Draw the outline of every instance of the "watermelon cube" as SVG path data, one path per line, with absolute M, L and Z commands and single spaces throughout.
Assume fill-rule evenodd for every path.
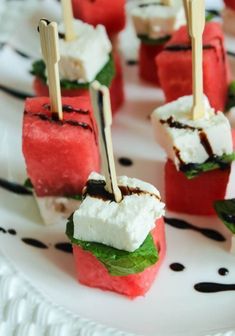
M 134 298 L 138 296 L 143 296 L 150 288 L 160 267 L 165 255 L 166 249 L 165 235 L 164 222 L 162 218 L 161 218 L 156 221 L 156 227 L 153 229 L 152 234 L 154 241 L 159 253 L 159 259 L 157 263 L 144 270 L 143 272 L 137 274 L 133 274 L 125 276 L 111 276 L 103 264 L 93 255 L 89 252 L 76 245 L 73 245 L 73 252 L 75 260 L 78 281 L 83 284 L 88 286 L 116 292 L 127 296 L 130 298 Z
M 125 23 L 125 0 L 117 0 L 113 1 L 107 0 L 73 0 L 73 9 L 75 18 L 77 18 L 94 26 L 98 24 L 103 24 L 107 31 L 110 36 L 119 32 L 124 29 Z
M 110 95 L 112 111 L 114 114 L 121 107 L 124 102 L 125 98 L 123 80 L 123 75 L 122 71 L 121 60 L 119 55 L 117 51 L 112 55 L 114 56 L 115 68 L 115 76 L 112 81 L 110 88 Z
M 230 8 L 234 10 L 235 12 L 235 1 L 233 0 L 224 0 L 225 5 Z
M 165 199 L 168 210 L 175 212 L 196 215 L 204 215 L 206 216 L 215 215 L 215 211 L 213 207 L 214 201 L 220 199 L 224 199 L 226 194 L 228 184 L 231 170 L 230 168 L 224 170 L 218 169 L 211 171 L 205 172 L 192 179 L 188 179 L 183 172 L 177 170 L 173 161 L 168 159 L 165 166 Z
M 182 96 L 188 95 L 192 94 L 192 59 L 191 42 L 188 33 L 187 27 L 183 26 L 179 30 L 175 32 L 171 39 L 165 46 L 164 50 L 156 57 L 156 61 L 160 83 L 168 102 L 173 101 Z M 227 58 L 224 47 L 224 38 L 220 23 L 210 22 L 206 24 L 203 36 L 203 69 L 204 91 L 205 95 L 207 96 L 212 107 L 223 112 L 226 104 L 227 96 L 228 84 L 230 77 Z
M 159 86 L 159 79 L 157 73 L 156 64 L 155 59 L 163 49 L 164 48 L 164 44 L 148 44 L 141 42 L 139 52 L 139 74 L 142 79 L 155 84 Z
M 91 171 L 99 171 L 100 166 L 96 126 L 89 98 L 84 97 L 68 98 L 62 98 L 63 110 L 63 120 L 61 121 L 56 117 L 52 116 L 50 110 L 50 102 L 48 97 L 28 98 L 25 103 L 25 109 L 23 121 L 23 152 L 26 163 L 28 175 L 34 187 L 37 196 L 66 196 L 81 195 L 84 186 Z

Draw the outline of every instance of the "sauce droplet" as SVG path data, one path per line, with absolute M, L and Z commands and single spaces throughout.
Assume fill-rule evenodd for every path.
M 22 238 L 22 240 L 25 244 L 38 248 L 42 249 L 46 249 L 49 247 L 46 245 L 42 242 L 36 239 L 30 238 Z
M 55 244 L 55 248 L 66 253 L 72 253 L 72 247 L 71 243 L 63 242 Z
M 12 229 L 10 229 L 9 228 L 8 233 L 12 235 L 16 235 L 16 230 Z
M 120 157 L 118 161 L 120 165 L 125 166 L 129 166 L 133 165 L 133 161 L 131 159 L 124 157 Z
M 218 271 L 219 275 L 224 276 L 228 275 L 229 274 L 229 270 L 226 268 L 220 268 Z
M 170 266 L 170 268 L 172 271 L 179 272 L 184 270 L 185 268 L 185 266 L 180 263 L 172 263 Z

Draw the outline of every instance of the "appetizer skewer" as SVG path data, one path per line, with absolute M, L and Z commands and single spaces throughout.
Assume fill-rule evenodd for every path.
M 73 245 L 73 251 L 76 263 L 78 280 L 83 284 L 93 287 L 114 291 L 132 298 L 146 293 L 153 281 L 165 254 L 165 241 L 164 226 L 162 217 L 164 205 L 160 200 L 160 195 L 157 189 L 150 184 L 137 179 L 124 176 L 116 177 L 110 133 L 111 119 L 111 114 L 108 89 L 99 85 L 98 83 L 94 83 L 91 88 L 93 105 L 96 112 L 100 141 L 100 146 L 105 176 L 93 173 L 89 177 L 83 192 L 83 200 L 80 207 L 71 217 L 67 226 L 67 234 Z
M 50 98 L 46 97 L 31 98 L 26 100 L 23 123 L 23 152 L 26 162 L 28 177 L 30 178 L 39 207 L 43 218 L 46 224 L 52 224 L 64 221 L 77 208 L 80 203 L 82 190 L 91 171 L 99 171 L 99 155 L 95 122 L 89 98 L 84 97 L 72 98 L 61 98 L 59 94 L 59 75 L 56 69 L 59 56 L 56 39 L 58 39 L 56 29 L 56 24 L 41 20 L 39 25 L 39 29 L 41 38 L 43 55 L 47 66 L 47 73 L 56 76 L 54 81 L 50 75 L 49 86 L 53 88 L 50 91 Z M 61 117 L 57 115 L 59 109 L 62 113 Z M 57 110 L 53 109 L 53 106 L 59 106 Z M 53 62 L 50 58 L 56 55 Z M 55 28 L 51 34 L 51 27 Z M 50 50 L 54 44 L 54 51 Z M 45 33 L 47 37 L 44 40 Z

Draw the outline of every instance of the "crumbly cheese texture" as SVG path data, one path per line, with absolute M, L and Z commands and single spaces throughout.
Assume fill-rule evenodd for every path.
M 47 196 L 43 197 L 39 197 L 34 194 L 42 218 L 45 225 L 66 224 L 67 220 L 68 217 L 76 210 L 77 210 L 81 202 L 77 200 L 71 198 L 63 197 Z
M 183 7 L 181 0 L 173 0 L 172 6 L 168 6 L 162 5 L 162 2 L 158 0 L 142 0 L 137 3 L 136 7 L 132 10 L 131 14 L 134 25 L 137 35 L 143 35 L 148 37 L 152 39 L 157 39 L 165 36 L 172 35 L 173 32 L 186 23 L 185 15 Z
M 74 238 L 85 241 L 101 243 L 118 249 L 132 252 L 139 248 L 146 238 L 149 233 L 155 226 L 155 221 L 164 214 L 164 205 L 160 200 L 160 195 L 157 189 L 150 184 L 134 178 L 130 178 L 122 176 L 118 178 L 118 186 L 127 186 L 130 188 L 139 188 L 143 193 L 124 196 L 120 203 L 108 200 L 107 201 L 100 198 L 87 195 L 81 204 L 79 209 L 75 212 L 73 217 L 74 227 Z M 88 178 L 94 180 L 104 180 L 104 177 L 96 173 L 92 173 Z
M 224 154 L 231 154 L 233 151 L 231 128 L 228 120 L 222 112 L 215 113 L 214 109 L 210 107 L 208 99 L 204 96 L 205 112 L 205 116 L 197 120 L 192 120 L 192 112 L 193 96 L 184 96 L 177 100 L 160 107 L 154 110 L 151 117 L 156 139 L 165 150 L 169 158 L 173 160 L 177 168 L 180 169 L 180 164 L 197 163 L 203 163 L 210 157 L 209 148 L 212 150 L 212 155 L 222 156 Z
M 104 26 L 100 25 L 94 27 L 79 20 L 73 20 L 74 29 L 76 34 L 76 39 L 68 41 L 62 38 L 59 39 L 60 59 L 59 65 L 60 79 L 64 79 L 72 81 L 77 81 L 81 83 L 85 83 L 93 81 L 97 75 L 102 69 L 108 61 L 110 56 L 109 55 L 112 49 L 111 43 L 108 37 Z M 64 34 L 64 28 L 62 24 L 59 27 L 59 32 Z

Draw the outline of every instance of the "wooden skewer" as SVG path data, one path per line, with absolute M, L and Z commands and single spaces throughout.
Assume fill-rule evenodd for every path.
M 73 13 L 71 0 L 61 0 L 62 6 L 63 18 L 65 30 L 65 37 L 66 41 L 70 41 L 75 39 L 76 37 L 73 24 Z
M 193 102 L 192 115 L 194 120 L 201 118 L 205 115 L 205 111 L 203 91 L 203 44 L 202 37 L 205 25 L 205 0 L 190 0 L 189 5 L 189 25 L 190 29 L 189 30 L 192 40 L 192 54 L 193 76 Z
M 162 0 L 163 5 L 168 6 L 172 6 L 172 0 Z
M 190 23 L 189 25 L 190 21 L 190 16 L 189 5 L 190 7 L 189 2 L 191 0 L 183 0 L 185 14 L 187 25 L 187 27 L 190 35 Z
M 39 23 L 39 29 L 41 45 L 42 53 L 46 66 L 48 74 L 49 93 L 51 104 L 51 112 L 57 114 L 59 119 L 62 120 L 63 118 L 61 97 L 61 93 L 59 75 L 58 62 L 60 58 L 58 44 L 58 37 L 57 24 L 54 22 L 48 22 L 47 20 L 41 19 Z
M 102 86 L 98 81 L 92 83 L 90 89 L 91 97 L 95 115 L 98 126 L 99 134 L 99 139 L 102 161 L 102 166 L 105 174 L 106 182 L 106 190 L 114 196 L 114 200 L 119 203 L 122 199 L 122 194 L 118 186 L 117 181 L 114 159 L 111 132 L 112 117 L 111 110 L 109 90 L 106 86 Z

